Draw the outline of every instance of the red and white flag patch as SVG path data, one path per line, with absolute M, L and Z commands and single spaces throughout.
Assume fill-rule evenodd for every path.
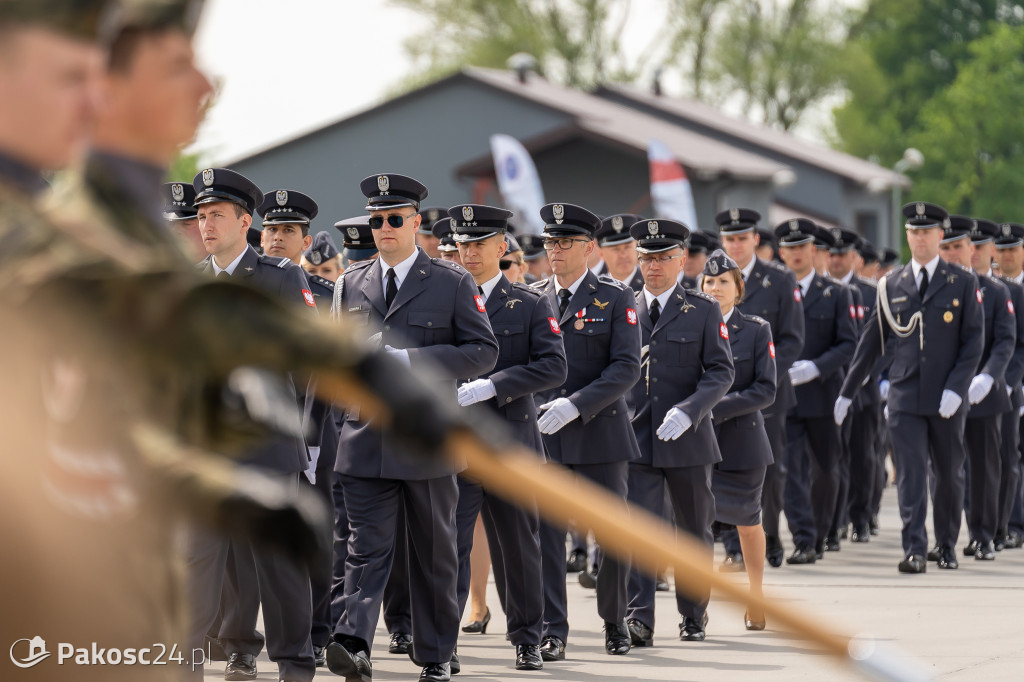
M 638 319 L 636 310 L 627 307 L 627 322 L 631 325 L 636 325 Z
M 552 332 L 556 334 L 560 334 L 560 327 L 557 320 L 553 317 L 548 317 L 549 323 Z
M 479 295 L 475 295 L 474 298 L 477 307 L 480 312 L 486 312 L 485 306 L 483 298 Z
M 852 305 L 849 307 L 849 311 L 851 319 L 857 319 L 857 310 L 856 306 Z
M 799 288 L 795 288 L 793 293 L 794 299 L 797 303 L 802 301 L 802 297 L 801 292 Z
M 305 301 L 308 306 L 315 307 L 315 301 L 314 296 L 310 290 L 304 289 L 303 288 L 302 293 Z
M 857 313 L 858 320 L 859 319 L 864 319 L 866 312 L 866 308 L 863 306 L 858 306 Z
M 983 296 L 979 288 L 977 291 L 976 289 L 976 297 L 979 304 L 983 303 Z
M 771 359 L 775 359 L 776 355 L 774 343 L 773 342 L 769 342 L 769 352 Z
M 724 323 L 720 323 L 720 336 L 725 340 L 729 340 L 729 335 L 727 325 Z
M 1007 301 L 1007 308 L 1009 312 L 1009 313 L 1014 314 L 1015 312 L 1014 305 L 1013 307 L 1012 301 L 1008 300 Z

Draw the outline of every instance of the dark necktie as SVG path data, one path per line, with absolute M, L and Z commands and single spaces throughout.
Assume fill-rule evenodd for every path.
M 560 317 L 563 316 L 567 309 L 571 295 L 570 290 L 563 288 L 558 292 L 559 300 L 559 311 Z
M 652 324 L 652 325 L 656 325 L 660 317 L 661 307 L 658 299 L 654 299 L 650 307 L 649 314 Z
M 928 271 L 922 267 L 922 274 L 921 281 L 919 289 L 919 297 L 923 300 L 926 292 L 929 285 L 929 280 Z
M 386 274 L 386 279 L 385 302 L 388 308 L 390 308 L 397 294 L 398 289 L 396 281 L 396 274 L 394 268 L 389 268 Z
M 481 285 L 480 287 L 478 284 L 478 291 L 481 298 L 485 300 L 484 292 Z

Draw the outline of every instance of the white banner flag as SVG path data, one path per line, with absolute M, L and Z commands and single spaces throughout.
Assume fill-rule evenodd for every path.
M 699 230 L 690 183 L 682 166 L 666 145 L 658 140 L 652 139 L 649 143 L 648 151 L 651 185 L 651 195 L 656 217 L 680 221 L 692 230 Z
M 514 212 L 513 220 L 520 234 L 541 234 L 544 224 L 538 213 L 545 202 L 539 177 L 533 161 L 528 152 L 519 141 L 510 136 L 502 134 L 491 135 L 490 142 L 499 189 L 506 207 Z

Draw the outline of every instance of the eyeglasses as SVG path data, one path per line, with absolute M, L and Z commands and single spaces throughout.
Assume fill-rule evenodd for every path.
M 662 255 L 658 256 L 652 255 L 640 255 L 638 258 L 640 263 L 648 265 L 654 263 L 658 263 L 664 265 L 668 264 L 673 259 L 681 258 L 683 254 L 677 254 L 675 255 Z
M 394 214 L 387 216 L 386 220 L 389 225 L 394 228 L 399 228 L 403 226 L 405 221 L 417 215 L 416 213 L 405 216 Z M 385 219 L 383 216 L 373 216 L 369 218 L 368 223 L 371 229 L 382 229 Z
M 512 260 L 499 260 L 499 269 L 503 271 L 507 270 L 513 265 L 517 265 L 519 262 Z
M 548 251 L 553 250 L 557 247 L 559 250 L 570 250 L 575 242 L 586 242 L 591 240 L 586 239 L 570 238 L 556 238 L 554 239 L 545 239 L 543 243 L 543 248 Z

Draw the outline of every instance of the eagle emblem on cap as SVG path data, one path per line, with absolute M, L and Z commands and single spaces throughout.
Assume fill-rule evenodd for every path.
M 318 251 L 314 251 L 310 256 L 310 260 L 313 265 L 320 265 L 322 261 L 322 254 Z
M 1001 225 L 1002 234 L 1007 237 L 1011 236 L 1011 228 L 1009 224 L 1005 223 Z
M 623 220 L 621 216 L 614 216 L 611 220 L 611 224 L 614 231 L 618 233 L 622 231 L 623 227 Z
M 389 177 L 385 175 L 382 175 L 377 177 L 377 185 L 379 190 L 381 194 L 385 194 L 389 192 L 390 184 Z
M 717 261 L 713 260 L 709 260 L 708 267 L 711 275 L 717 275 L 719 267 Z
M 553 216 L 557 224 L 561 224 L 564 218 L 564 206 L 560 204 L 555 204 L 552 208 Z
M 431 209 L 428 213 L 427 218 L 431 223 L 435 222 L 439 219 L 440 215 L 439 211 L 436 209 Z
M 287 205 L 288 201 L 288 192 L 285 190 L 278 190 L 276 193 L 276 201 L 277 205 L 283 207 Z
M 648 232 L 651 236 L 658 234 L 659 230 L 658 221 L 649 221 L 647 225 Z
M 919 216 L 924 216 L 926 212 L 925 205 L 923 202 L 918 202 L 916 205 L 916 214 Z
M 211 187 L 214 183 L 214 173 L 213 169 L 207 169 L 202 172 L 202 176 L 203 182 L 206 187 Z
M 474 211 L 472 206 L 462 206 L 462 214 L 464 221 L 468 222 L 473 221 L 474 217 Z
M 734 208 L 729 210 L 729 214 L 730 218 L 733 222 L 738 222 L 740 217 L 739 209 Z
M 796 233 L 800 231 L 799 221 L 795 219 L 789 221 L 789 226 L 791 233 Z
M 837 241 L 842 239 L 842 233 L 840 228 L 836 227 L 834 227 L 831 231 L 832 236 L 837 240 Z
M 948 218 L 944 218 L 942 223 L 942 227 L 947 230 L 951 229 L 951 222 L 949 218 L 947 217 Z
M 184 199 L 184 193 L 183 186 L 179 183 L 174 183 L 171 188 L 172 198 L 175 202 L 182 202 Z
M 347 233 L 350 239 L 354 240 L 358 240 L 359 236 L 359 230 L 355 227 L 347 227 Z

